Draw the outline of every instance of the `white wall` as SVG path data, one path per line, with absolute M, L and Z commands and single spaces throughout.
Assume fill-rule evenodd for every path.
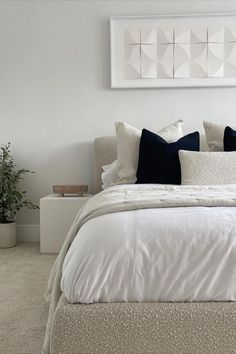
M 29 196 L 36 201 L 43 196 L 51 192 L 51 184 L 68 183 L 88 183 L 92 191 L 92 142 L 95 137 L 114 133 L 113 123 L 117 120 L 124 120 L 140 128 L 144 126 L 151 129 L 159 128 L 181 117 L 185 120 L 185 132 L 200 128 L 203 119 L 215 120 L 221 122 L 234 123 L 236 119 L 236 88 L 114 90 L 110 90 L 109 33 L 109 15 L 120 15 L 225 12 L 236 12 L 236 1 L 126 1 L 0 1 L 0 144 L 10 141 L 18 164 L 36 171 L 36 174 L 27 178 L 24 184 L 29 192 Z M 39 213 L 24 211 L 18 215 L 18 224 L 39 224 Z

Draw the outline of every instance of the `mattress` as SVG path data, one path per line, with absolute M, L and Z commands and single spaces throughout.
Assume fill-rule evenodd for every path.
M 64 260 L 61 283 L 61 289 L 68 302 L 75 303 L 117 302 L 200 301 L 236 301 L 236 207 L 176 207 L 172 208 L 157 208 L 132 210 L 102 215 L 87 221 L 79 230 Z

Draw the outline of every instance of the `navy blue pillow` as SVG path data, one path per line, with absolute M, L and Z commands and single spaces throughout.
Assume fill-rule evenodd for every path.
M 140 142 L 138 167 L 137 172 L 137 184 L 147 183 L 168 184 L 181 184 L 181 171 L 178 153 L 179 150 L 199 151 L 200 142 L 199 133 L 195 132 L 187 135 L 181 138 L 176 142 L 172 143 L 168 143 L 158 135 L 143 128 Z
M 228 125 L 225 129 L 224 134 L 224 151 L 236 151 L 236 131 L 231 128 Z

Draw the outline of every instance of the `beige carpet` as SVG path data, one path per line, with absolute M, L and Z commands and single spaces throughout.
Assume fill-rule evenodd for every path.
M 47 317 L 48 308 L 43 296 L 46 286 L 50 270 L 55 259 L 55 255 L 42 255 L 39 251 L 39 244 L 31 243 L 26 243 L 10 249 L 0 249 L 0 354 L 39 354 L 41 350 Z

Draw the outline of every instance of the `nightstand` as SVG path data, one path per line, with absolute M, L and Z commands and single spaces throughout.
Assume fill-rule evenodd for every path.
M 71 225 L 75 217 L 79 210 L 92 195 L 88 194 L 82 197 L 73 196 L 63 197 L 59 197 L 55 194 L 52 194 L 40 199 L 40 252 L 43 253 L 59 253 L 59 252 Z

